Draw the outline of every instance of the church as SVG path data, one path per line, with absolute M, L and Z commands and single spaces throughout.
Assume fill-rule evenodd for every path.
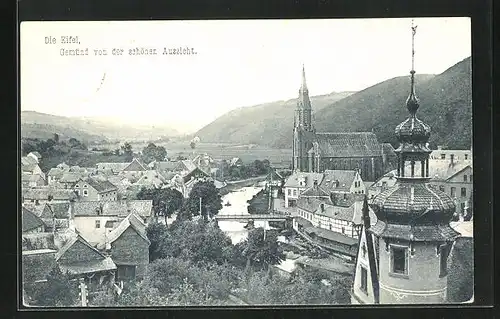
M 323 173 L 326 170 L 359 170 L 363 181 L 374 181 L 394 168 L 396 157 L 392 145 L 388 143 L 379 143 L 376 136 L 373 132 L 316 132 L 312 122 L 312 108 L 306 83 L 305 70 L 303 66 L 302 79 L 294 120 L 292 156 L 292 171 Z

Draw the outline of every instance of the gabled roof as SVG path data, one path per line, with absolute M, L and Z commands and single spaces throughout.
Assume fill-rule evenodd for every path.
M 39 232 L 35 233 L 22 233 L 22 251 L 29 250 L 56 249 L 55 241 L 54 238 L 54 234 L 50 232 Z
M 147 170 L 146 165 L 136 158 L 134 158 L 131 163 L 122 169 L 122 171 L 145 171 Z
M 324 197 L 328 198 L 330 197 L 330 193 L 319 186 L 313 186 L 311 187 L 310 187 L 301 193 L 300 197 Z
M 127 217 L 120 222 L 117 227 L 112 230 L 107 236 L 107 240 L 110 244 L 117 240 L 128 228 L 134 229 L 140 237 L 150 244 L 149 240 L 146 233 L 146 226 L 134 213 L 130 213 Z M 99 249 L 104 249 L 107 243 L 100 243 L 98 246 Z
M 229 165 L 230 164 L 231 165 L 235 165 L 243 161 L 238 157 L 233 157 L 230 161 Z
M 472 168 L 471 164 L 467 161 L 456 162 L 452 165 L 449 161 L 435 160 L 429 160 L 429 176 L 434 180 L 447 180 L 451 178 L 464 170 L 469 167 Z
M 166 180 L 164 177 L 155 170 L 148 170 L 143 174 L 135 184 L 142 185 L 159 185 L 163 184 Z
M 38 163 L 37 159 L 34 158 L 29 156 L 25 156 L 21 158 L 21 164 L 24 165 L 37 165 Z
M 376 157 L 382 155 L 382 145 L 379 143 L 375 134 L 370 132 L 349 132 L 347 133 L 317 133 L 315 138 L 322 157 L 332 157 L 336 158 L 347 157 Z
M 314 185 L 314 181 L 316 180 L 319 186 L 321 184 L 324 175 L 321 173 L 298 172 L 297 172 L 296 172 L 289 176 L 285 183 L 284 187 L 308 188 Z M 305 177 L 305 181 L 306 185 L 304 186 L 300 186 L 300 179 Z
M 99 193 L 102 193 L 112 191 L 116 191 L 117 189 L 116 185 L 113 184 L 107 180 L 100 180 L 93 178 L 87 178 L 83 181 L 87 183 Z
M 31 152 L 27 155 L 31 154 L 34 155 L 38 158 L 40 159 L 42 157 L 40 153 L 38 151 L 35 151 Z
M 344 191 L 348 192 L 353 183 L 355 178 L 358 173 L 353 170 L 324 170 L 324 177 L 320 185 L 324 189 L 330 192 L 340 191 L 344 192 Z
M 190 160 L 181 160 L 183 161 L 179 161 L 177 166 L 176 167 L 177 170 L 185 170 L 190 172 L 196 169 L 198 167 Z
M 59 265 L 62 271 L 68 271 L 73 274 L 78 274 L 91 273 L 99 271 L 113 270 L 117 268 L 113 261 L 108 257 L 104 256 L 100 251 L 93 247 L 80 235 L 76 235 L 66 242 L 62 248 L 56 253 L 56 261 L 59 261 Z M 61 257 L 69 250 L 77 242 L 82 244 L 88 249 L 93 251 L 96 258 L 89 260 L 74 262 L 60 262 Z
M 152 200 L 120 200 L 116 201 L 82 201 L 73 203 L 73 212 L 74 216 L 97 216 L 100 209 L 102 208 L 102 215 L 120 216 L 124 217 L 128 215 L 132 212 L 134 212 L 142 217 L 150 217 L 152 210 Z
M 298 208 L 312 213 L 316 211 L 320 206 L 320 204 L 331 205 L 332 205 L 332 202 L 328 199 L 324 198 L 304 197 L 300 197 L 297 202 L 297 206 Z
M 59 178 L 63 176 L 64 173 L 68 172 L 68 169 L 64 169 L 55 167 L 56 168 L 51 168 L 47 174 L 48 176 L 55 177 Z
M 31 211 L 24 207 L 22 207 L 22 231 L 25 232 L 41 227 L 45 225 L 42 220 Z
M 57 219 L 67 219 L 70 217 L 69 214 L 70 203 L 68 202 L 66 203 L 46 203 L 40 217 L 45 218 L 51 218 L 53 217 Z
M 59 182 L 62 183 L 75 183 L 79 181 L 80 179 L 85 177 L 86 175 L 85 173 L 75 172 L 66 172 L 60 177 Z
M 37 174 L 23 174 L 21 177 L 21 181 L 24 183 L 34 182 L 45 181 L 45 180 L 41 175 Z
M 170 171 L 174 170 L 179 163 L 176 161 L 157 161 L 153 162 L 152 168 L 162 171 Z

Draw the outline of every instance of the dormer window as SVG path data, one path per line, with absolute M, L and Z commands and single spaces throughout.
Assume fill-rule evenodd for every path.
M 445 160 L 444 159 L 446 158 L 446 154 L 441 154 L 441 159 Z
M 468 160 L 468 154 L 464 154 L 464 159 L 467 160 Z
M 87 188 L 88 186 L 89 185 L 85 184 L 84 183 L 83 188 Z
M 79 188 L 79 184 L 77 184 L 76 183 L 75 188 Z

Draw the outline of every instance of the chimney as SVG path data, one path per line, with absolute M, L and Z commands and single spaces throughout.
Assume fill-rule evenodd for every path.
M 324 203 L 322 203 L 320 204 L 321 212 L 323 212 L 325 211 Z
M 454 165 L 454 154 L 450 154 L 450 165 Z

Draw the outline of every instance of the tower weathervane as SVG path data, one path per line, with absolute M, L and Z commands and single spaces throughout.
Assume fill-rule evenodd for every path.
M 414 70 L 414 58 L 415 54 L 414 43 L 415 37 L 417 26 L 418 25 L 414 25 L 414 21 L 412 18 L 412 23 L 411 27 L 412 31 L 412 70 Z

